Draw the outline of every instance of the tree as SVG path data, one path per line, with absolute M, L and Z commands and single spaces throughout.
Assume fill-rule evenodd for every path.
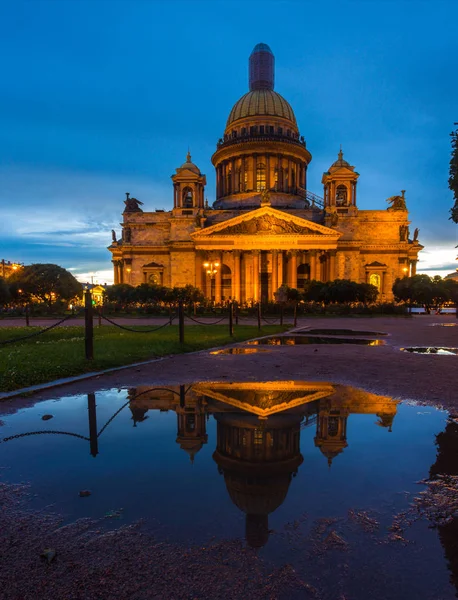
M 458 128 L 450 134 L 451 138 L 451 144 L 452 148 L 450 164 L 448 185 L 449 183 L 449 189 L 453 192 L 454 200 L 454 206 L 450 210 L 450 219 L 458 224 Z M 458 126 L 458 123 L 454 124 Z
M 0 278 L 0 306 L 4 305 L 8 303 L 11 297 L 8 285 L 7 284 L 3 278 Z
M 439 306 L 450 299 L 453 289 L 452 285 L 447 283 L 439 276 L 431 278 L 427 275 L 421 274 L 410 277 L 406 277 L 396 280 L 393 286 L 393 292 L 396 300 L 407 302 L 410 304 L 415 303 L 421 304 L 425 306 L 426 312 L 430 312 L 431 306 Z
M 106 291 L 107 300 L 111 302 L 116 302 L 122 304 L 129 304 L 132 300 L 135 287 L 125 283 L 120 284 L 116 284 L 108 287 Z
M 41 301 L 47 303 L 51 306 L 53 302 L 60 300 L 71 300 L 82 292 L 82 286 L 69 271 L 55 264 L 32 264 L 21 269 L 12 275 L 9 279 L 12 289 L 16 289 L 22 298 L 29 300 L 35 297 Z

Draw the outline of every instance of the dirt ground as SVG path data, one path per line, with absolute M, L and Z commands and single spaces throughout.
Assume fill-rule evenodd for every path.
M 306 332 L 306 328 L 333 328 L 380 332 L 388 335 L 380 337 L 386 344 L 378 346 L 363 346 L 347 344 L 331 344 L 288 346 L 259 346 L 267 352 L 248 354 L 211 354 L 208 350 L 190 354 L 172 356 L 141 366 L 131 367 L 39 392 L 34 397 L 39 399 L 78 393 L 86 393 L 111 388 L 155 384 L 183 384 L 201 381 L 248 381 L 293 380 L 326 381 L 359 387 L 371 392 L 403 400 L 413 400 L 446 408 L 458 414 L 458 355 L 414 354 L 400 351 L 402 347 L 425 346 L 458 347 L 458 321 L 454 315 L 422 315 L 409 318 L 390 317 L 370 318 L 304 318 L 299 320 L 297 329 Z M 21 401 L 15 398 L 14 405 Z

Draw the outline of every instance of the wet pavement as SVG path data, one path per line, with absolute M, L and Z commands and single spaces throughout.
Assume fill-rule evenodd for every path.
M 185 548 L 204 548 L 232 542 L 256 551 L 257 560 L 276 569 L 292 568 L 309 589 L 259 597 L 385 599 L 424 598 L 454 599 L 456 591 L 444 552 L 454 556 L 455 546 L 446 535 L 457 519 L 444 513 L 441 524 L 431 529 L 431 518 L 405 519 L 405 514 L 426 489 L 425 479 L 436 481 L 451 470 L 458 448 L 456 426 L 443 411 L 332 383 L 295 380 L 254 382 L 205 381 L 182 385 L 149 385 L 64 396 L 36 402 L 24 409 L 17 400 L 0 405 L 0 449 L 1 479 L 6 484 L 28 484 L 28 510 L 51 511 L 63 516 L 64 524 L 83 518 L 97 521 L 98 534 L 141 521 L 146 547 L 150 535 L 156 544 L 173 544 Z M 213 598 L 211 588 L 194 597 Z

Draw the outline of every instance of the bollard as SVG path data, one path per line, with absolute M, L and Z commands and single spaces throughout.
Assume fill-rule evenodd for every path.
M 172 325 L 173 318 L 172 313 L 172 309 L 170 305 L 169 308 L 169 325 Z
M 183 408 L 185 407 L 185 385 L 180 385 L 180 395 L 179 393 L 180 399 L 180 407 Z
M 239 307 L 238 302 L 235 302 L 235 309 L 234 307 L 235 315 L 235 324 L 238 325 L 239 313 L 238 309 Z M 457 310 L 457 315 L 458 313 L 458 308 Z
M 102 325 L 102 308 L 100 305 L 98 308 L 98 326 L 101 327 Z
M 233 323 L 233 304 L 231 301 L 229 304 L 229 334 L 232 338 L 234 334 Z
M 90 290 L 85 290 L 84 295 L 84 303 L 85 307 L 84 311 L 85 315 L 85 356 L 87 360 L 93 360 L 93 315 L 92 296 Z
M 283 323 L 283 303 L 281 303 L 280 306 L 280 324 L 282 327 Z
M 261 303 L 259 302 L 257 306 L 257 312 L 258 328 L 260 331 L 261 327 Z
M 297 325 L 297 303 L 295 303 L 294 306 L 294 326 L 296 329 Z
M 90 393 L 87 395 L 88 401 L 88 411 L 89 427 L 90 449 L 90 454 L 94 457 L 96 457 L 98 453 L 98 440 L 97 429 L 96 406 L 95 393 Z
M 28 326 L 30 325 L 29 312 L 29 306 L 27 303 L 25 306 L 25 314 L 26 326 Z
M 178 307 L 179 327 L 179 340 L 180 344 L 184 344 L 184 310 L 183 303 L 180 299 Z

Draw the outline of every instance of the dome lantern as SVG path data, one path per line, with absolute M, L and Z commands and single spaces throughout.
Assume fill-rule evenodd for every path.
M 272 90 L 274 89 L 274 65 L 275 61 L 274 56 L 269 46 L 263 43 L 259 43 L 254 48 L 249 58 L 249 87 L 250 91 L 263 89 Z

